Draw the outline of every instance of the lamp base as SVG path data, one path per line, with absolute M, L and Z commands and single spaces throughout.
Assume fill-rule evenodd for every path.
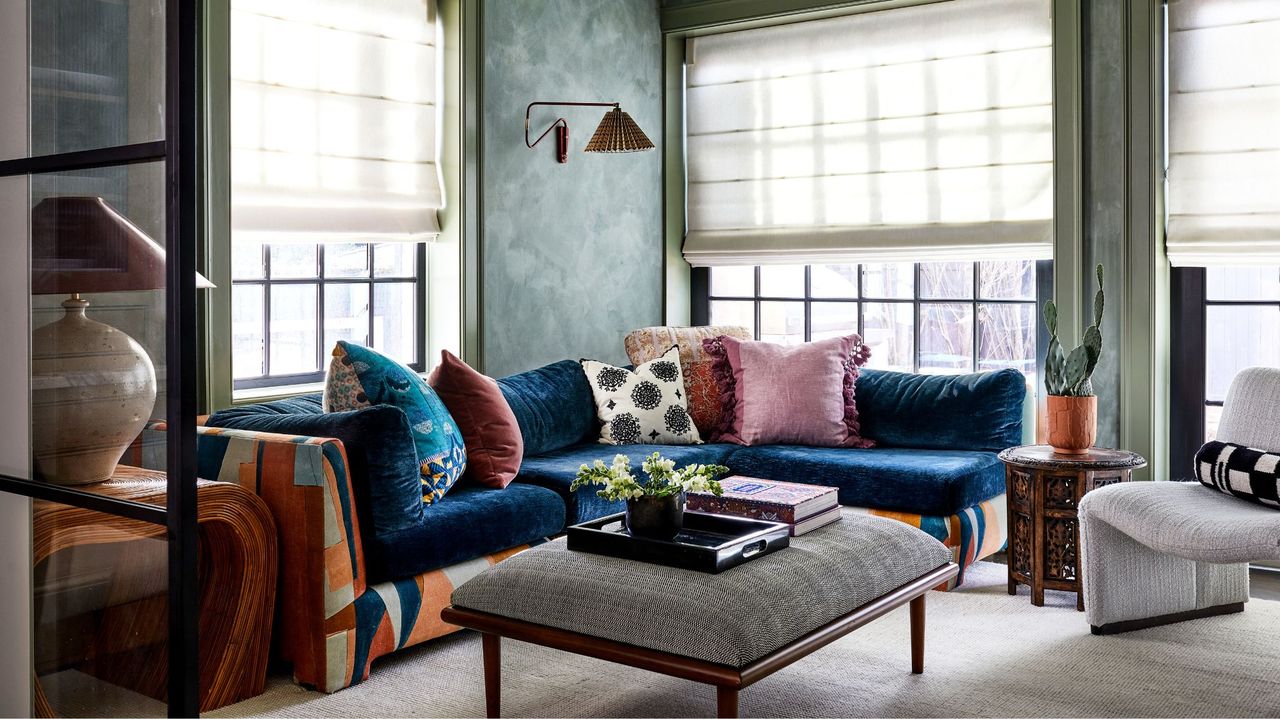
M 84 485 L 108 480 L 126 449 L 137 438 L 153 410 L 156 396 L 155 370 L 145 350 L 126 333 L 85 317 L 88 302 L 75 296 L 62 303 L 66 311 L 64 317 L 32 333 L 32 440 L 36 478 L 59 485 Z

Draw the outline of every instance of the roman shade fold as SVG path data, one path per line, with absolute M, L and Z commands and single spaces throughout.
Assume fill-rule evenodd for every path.
M 1173 266 L 1280 264 L 1280 133 L 1276 133 L 1280 109 L 1280 4 L 1270 0 L 1215 1 L 1211 0 L 1173 0 L 1169 6 L 1169 138 L 1167 254 Z
M 235 242 L 355 242 L 424 241 L 440 233 L 437 211 L 445 205 L 439 161 L 438 103 L 439 73 L 438 24 L 433 0 L 307 0 L 233 0 L 231 73 L 232 149 L 232 225 Z
M 688 211 L 684 257 L 694 265 L 853 261 L 907 261 L 963 259 L 1051 258 L 1053 180 L 1051 19 L 1047 0 L 969 0 L 879 11 L 696 38 L 686 56 Z

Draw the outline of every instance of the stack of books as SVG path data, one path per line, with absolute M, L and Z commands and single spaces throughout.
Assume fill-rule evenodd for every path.
M 789 524 L 792 536 L 798 536 L 839 520 L 841 515 L 836 488 L 776 481 L 738 476 L 734 476 L 720 481 L 724 494 L 718 497 L 708 492 L 692 492 L 688 494 L 686 506 L 688 510 L 714 514 L 730 515 Z

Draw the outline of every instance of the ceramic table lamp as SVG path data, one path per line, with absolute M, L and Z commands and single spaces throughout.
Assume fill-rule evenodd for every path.
M 153 411 L 157 391 L 154 365 L 143 347 L 126 333 L 86 317 L 87 302 L 80 293 L 161 290 L 165 285 L 165 250 L 100 197 L 60 197 L 43 199 L 32 211 L 32 294 L 68 295 L 63 318 L 32 332 L 31 396 L 34 467 L 37 479 L 61 485 L 83 485 L 109 480 L 122 454 L 137 437 Z M 212 287 L 208 280 L 197 276 L 197 286 Z

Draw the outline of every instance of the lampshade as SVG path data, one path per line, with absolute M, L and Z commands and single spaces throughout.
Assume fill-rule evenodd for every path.
M 67 294 L 151 290 L 165 288 L 165 249 L 100 197 L 50 197 L 40 201 L 32 211 L 32 272 L 31 293 L 36 294 Z M 200 288 L 213 288 L 213 284 L 197 272 L 196 285 Z
M 629 115 L 618 107 L 615 107 L 604 116 L 584 150 L 593 153 L 615 153 L 645 151 L 656 147 Z

